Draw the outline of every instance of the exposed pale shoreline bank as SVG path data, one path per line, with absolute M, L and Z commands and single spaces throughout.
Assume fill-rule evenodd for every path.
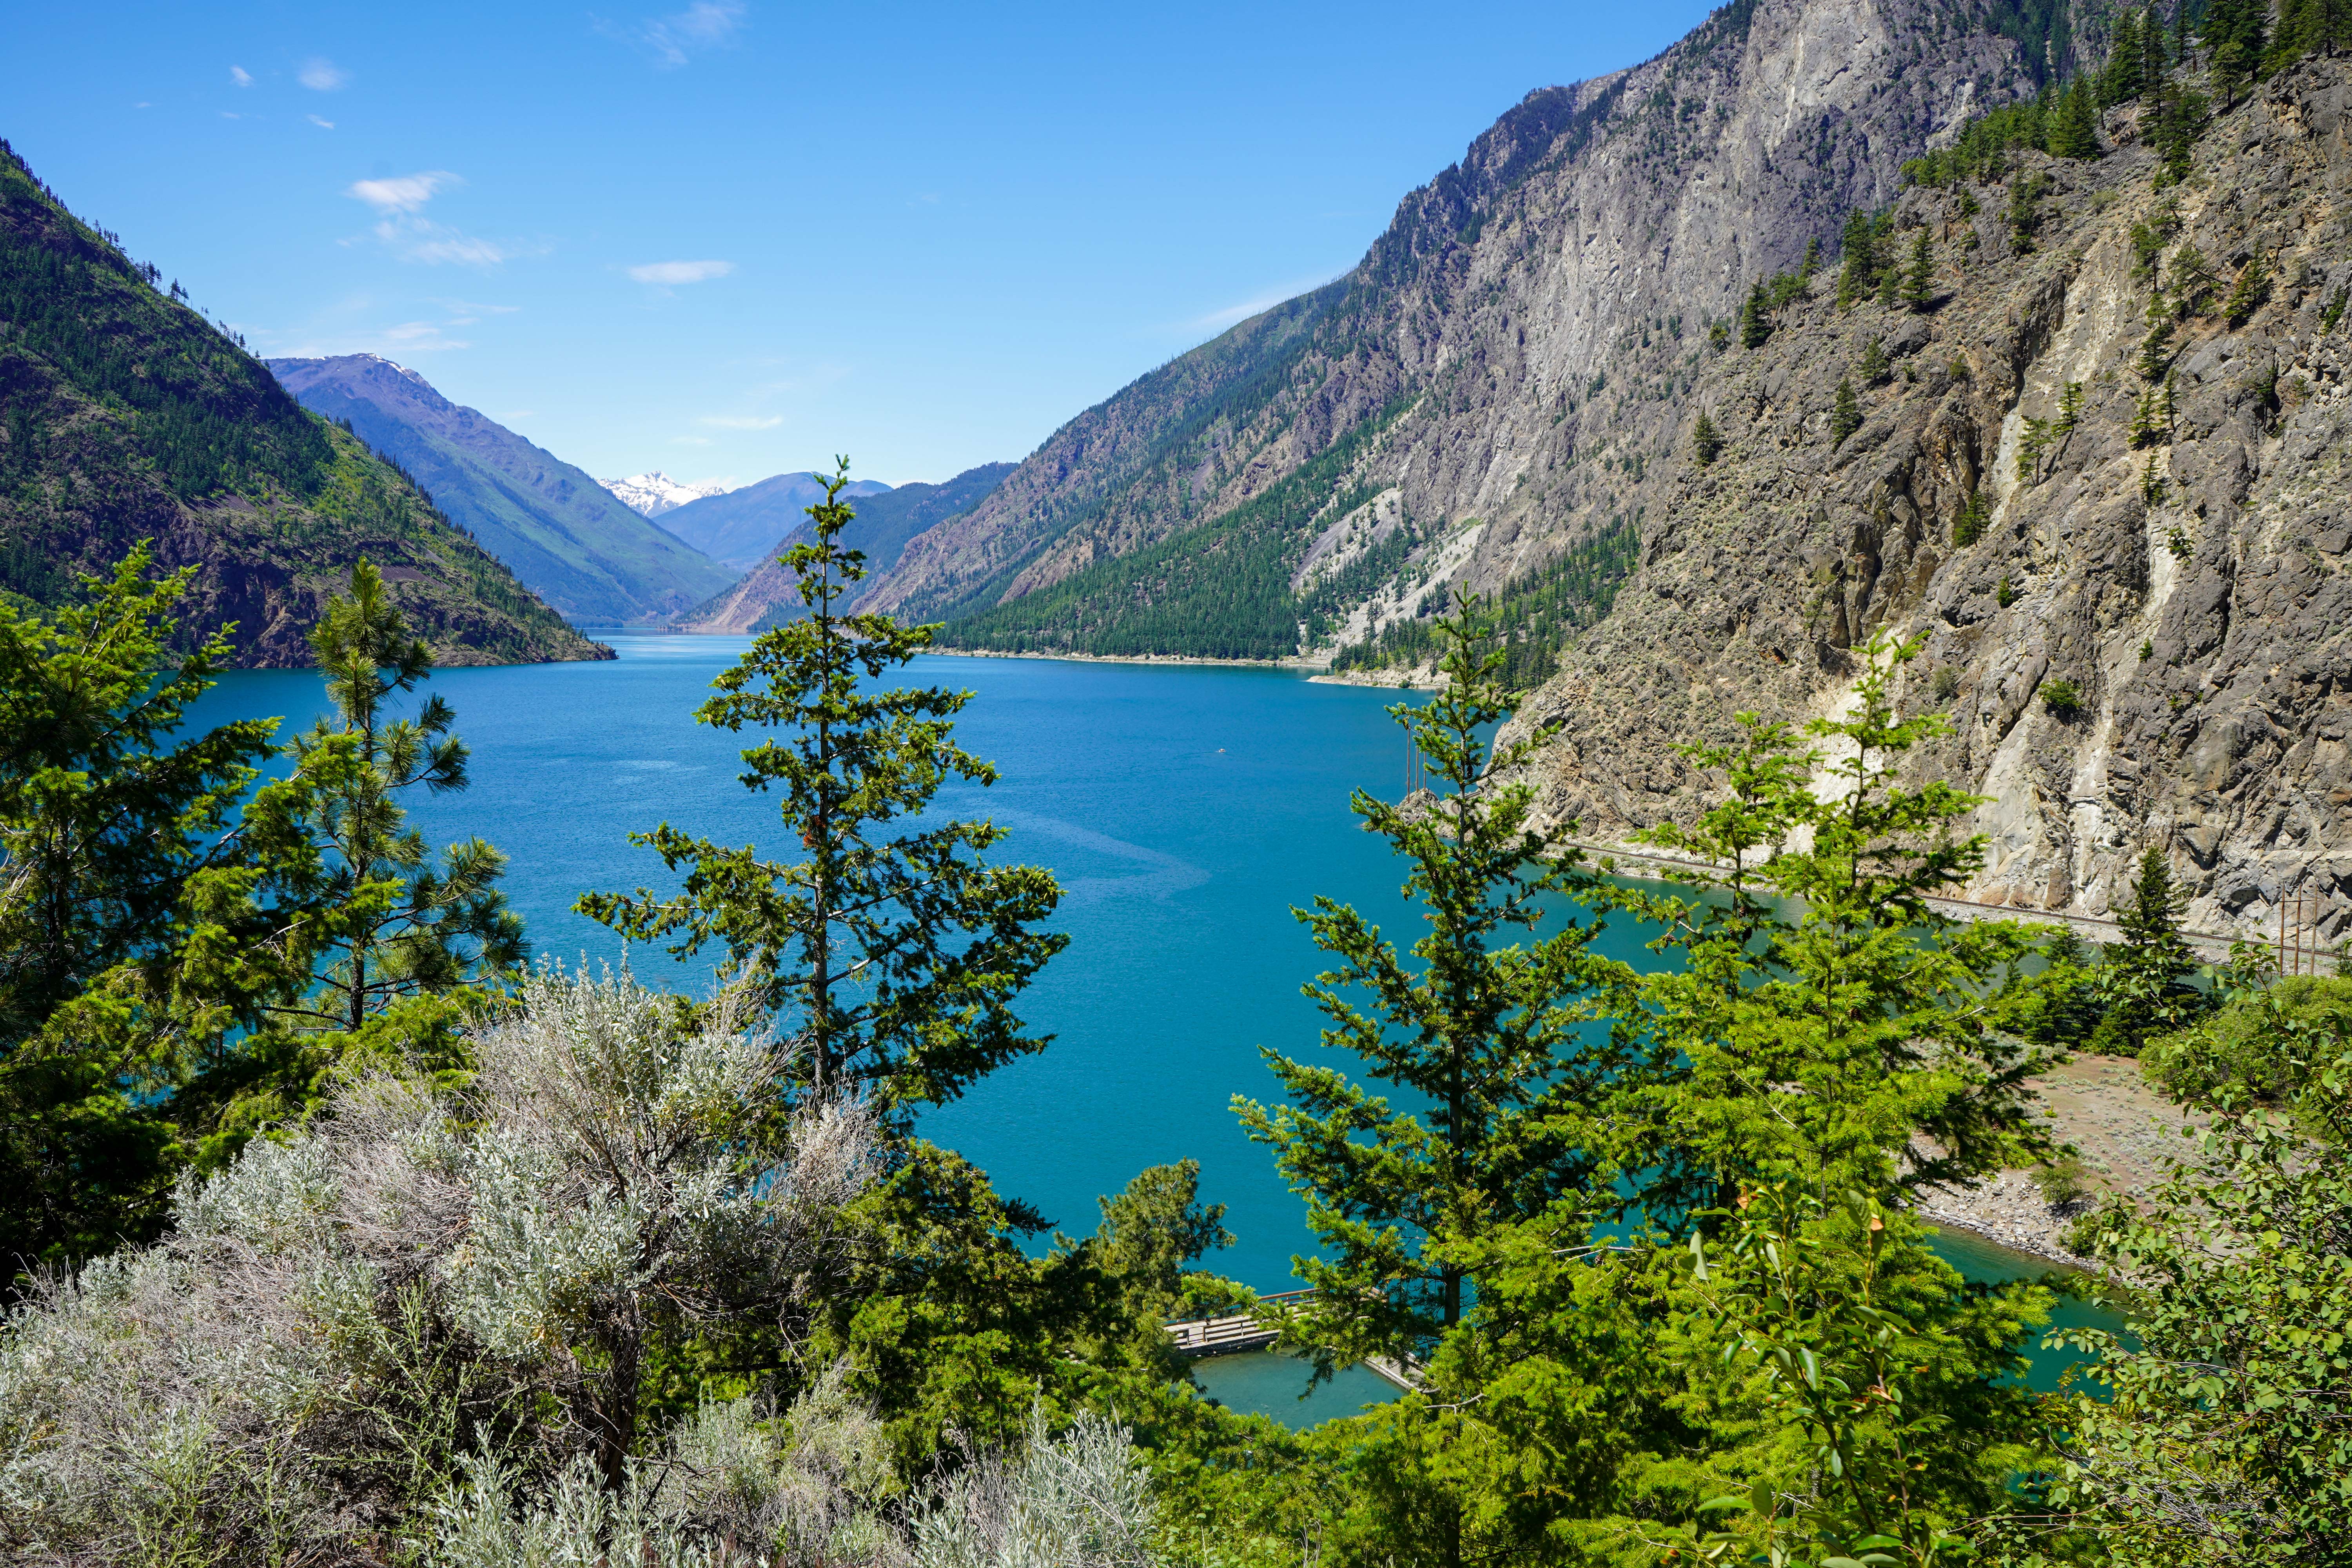
M 1365 687 L 1388 689 L 1437 689 L 1442 683 L 1413 674 L 1364 671 L 1333 672 L 1326 662 L 1307 658 L 1262 659 L 1164 655 L 1106 656 L 1078 653 L 932 647 L 926 652 L 950 657 L 992 659 L 1031 659 L 1097 664 L 1278 669 L 1304 675 L 1313 683 Z

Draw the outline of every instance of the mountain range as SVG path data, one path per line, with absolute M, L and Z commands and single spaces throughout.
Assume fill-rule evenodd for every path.
M 1912 756 L 1911 771 L 1974 793 L 1990 858 L 1967 895 L 1988 905 L 2098 916 L 2116 906 L 2142 848 L 2165 849 L 2205 929 L 2261 925 L 2315 893 L 2322 941 L 2352 932 L 2352 603 L 2339 603 L 2352 549 L 2346 322 L 2352 287 L 2352 86 L 2342 60 L 2275 52 L 2260 84 L 2215 83 L 2202 47 L 2149 67 L 2108 59 L 2105 7 L 1888 0 L 1742 0 L 1642 66 L 1530 95 L 1417 192 L 1349 275 L 1243 323 L 1071 419 L 975 507 L 918 535 L 861 602 L 910 618 L 948 617 L 947 644 L 1014 651 L 1241 657 L 1428 674 L 1429 613 L 1467 592 L 1493 596 L 1522 702 L 1543 814 L 1605 844 L 1691 805 L 1710 784 L 1676 747 L 1734 737 L 1740 710 L 1801 724 L 1848 701 L 1874 633 L 1918 643 L 1896 686 L 1905 712 L 1942 711 L 1952 734 Z
M 985 500 L 1014 468 L 1011 463 L 995 463 L 976 467 L 939 484 L 915 482 L 856 498 L 853 521 L 844 530 L 843 542 L 865 555 L 867 573 L 885 577 L 916 535 L 962 515 Z M 777 557 L 780 552 L 808 537 L 804 521 L 785 535 L 745 576 L 709 601 L 681 617 L 675 627 L 681 631 L 741 633 L 764 629 L 803 612 L 795 579 Z M 863 590 L 849 602 L 855 606 L 863 597 Z
M 247 666 L 303 667 L 313 662 L 306 634 L 360 558 L 375 562 L 404 616 L 445 665 L 612 658 L 611 650 L 583 637 L 480 544 L 452 526 L 415 485 L 343 427 L 302 408 L 242 344 L 158 284 L 157 269 L 131 260 L 114 237 L 77 218 L 0 142 L 0 590 L 20 603 L 56 606 L 79 594 L 77 576 L 108 572 L 142 541 L 152 541 L 160 568 L 196 567 L 182 637 L 236 622 L 236 661 Z
M 451 520 L 466 529 L 529 586 L 570 618 L 604 626 L 663 619 L 706 598 L 727 581 L 728 571 L 622 502 L 596 480 L 479 412 L 450 402 L 416 372 L 373 354 L 266 361 L 279 381 L 303 405 L 345 425 L 414 478 Z
M 803 510 L 824 498 L 823 479 L 812 471 L 798 471 L 776 475 L 752 485 L 698 499 L 663 513 L 660 526 L 709 557 L 739 572 L 751 570 L 772 553 L 784 536 L 804 522 Z M 888 491 L 892 487 L 872 480 L 856 480 L 843 493 L 851 498 L 871 497 Z
M 716 483 L 694 486 L 675 479 L 661 471 L 656 470 L 616 479 L 598 479 L 597 483 L 625 505 L 648 520 L 705 497 L 726 493 L 730 487 Z

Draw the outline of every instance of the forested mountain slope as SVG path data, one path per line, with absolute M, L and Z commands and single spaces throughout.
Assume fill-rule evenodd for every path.
M 1015 466 L 995 462 L 971 468 L 940 484 L 915 482 L 853 500 L 856 516 L 843 533 L 843 544 L 864 554 L 869 574 L 886 575 L 913 537 L 946 520 L 964 513 L 987 497 Z M 763 629 L 803 612 L 796 579 L 776 558 L 781 552 L 808 537 L 805 521 L 773 546 L 769 555 L 739 581 L 679 619 L 676 629 L 698 632 L 738 633 Z
M 1876 272 L 1898 282 L 1842 309 L 1826 275 L 1762 321 L 1763 344 L 1703 357 L 1673 446 L 1643 485 L 1639 568 L 1521 714 L 1560 729 L 1540 772 L 1545 813 L 1608 837 L 1690 806 L 1703 784 L 1675 744 L 1729 738 L 1738 710 L 1800 721 L 1843 701 L 1859 646 L 1879 628 L 1926 643 L 1904 678 L 1906 709 L 1943 710 L 1955 730 L 1918 766 L 1992 798 L 1975 816 L 1994 853 L 1971 896 L 2020 908 L 2100 913 L 2123 900 L 2129 862 L 2147 846 L 2167 849 L 2193 892 L 2192 924 L 2268 931 L 2300 897 L 2332 942 L 2352 916 L 2352 62 L 2311 58 L 2263 82 L 2181 151 L 2181 182 L 2166 174 L 2149 100 L 2110 111 L 2094 159 L 2015 150 L 1983 161 L 1941 159 L 1886 215 Z M 1701 409 L 1724 445 L 1711 466 L 1691 455 Z
M 236 621 L 236 659 L 248 666 L 309 665 L 308 632 L 328 597 L 347 586 L 352 564 L 363 556 L 379 564 L 404 616 L 446 665 L 612 657 L 572 629 L 480 546 L 449 526 L 403 473 L 373 455 L 353 435 L 299 407 L 259 362 L 184 304 L 107 237 L 77 220 L 0 143 L 0 589 L 48 605 L 76 593 L 76 574 L 106 571 L 141 540 L 152 537 L 161 567 L 200 566 L 185 624 L 193 629 Z
M 1631 475 L 1664 454 L 1710 321 L 1734 313 L 1753 279 L 1798 265 L 1809 242 L 1832 245 L 1845 213 L 1891 199 L 1905 160 L 1983 108 L 2033 86 L 2042 61 L 2068 58 L 2067 8 L 1970 5 L 1906 0 L 1741 0 L 1652 61 L 1592 81 L 1533 92 L 1430 184 L 1412 194 L 1360 266 L 1338 282 L 1256 319 L 1146 378 L 1063 427 L 974 513 L 918 539 L 872 602 L 921 615 L 986 609 L 956 632 L 971 644 L 1122 652 L 1290 655 L 1338 637 L 1384 585 L 1392 611 L 1407 554 L 1444 555 L 1447 574 L 1487 587 L 1539 569 L 1611 529 Z
M 697 604 L 727 582 L 728 571 L 630 508 L 583 470 L 562 461 L 476 410 L 453 404 L 415 372 L 370 353 L 316 359 L 276 359 L 266 363 L 303 406 L 348 425 L 374 449 L 395 461 L 428 492 L 436 505 L 561 612 L 575 619 L 610 624 L 661 618 Z

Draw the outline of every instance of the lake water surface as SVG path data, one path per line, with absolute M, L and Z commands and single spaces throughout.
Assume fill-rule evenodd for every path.
M 918 660 L 906 679 L 972 689 L 957 739 L 1003 772 L 998 785 L 948 797 L 957 815 L 988 815 L 1012 831 L 994 856 L 1050 866 L 1066 891 L 1056 924 L 1074 939 L 1020 1005 L 1032 1025 L 1056 1036 L 1048 1050 L 1000 1069 L 962 1101 L 926 1116 L 923 1131 L 987 1168 L 1000 1191 L 1029 1200 L 1072 1235 L 1095 1228 L 1097 1195 L 1115 1194 L 1142 1167 L 1189 1157 L 1202 1162 L 1203 1197 L 1224 1205 L 1236 1245 L 1207 1264 L 1263 1291 L 1292 1289 L 1291 1257 L 1311 1246 L 1302 1205 L 1234 1122 L 1230 1098 L 1276 1094 L 1259 1051 L 1316 1052 L 1319 1016 L 1297 990 L 1321 965 L 1293 909 L 1321 894 L 1354 903 L 1406 943 L 1419 935 L 1398 892 L 1403 871 L 1348 809 L 1352 789 L 1401 794 L 1407 747 L 1387 712 L 1398 693 L 1319 684 L 1275 670 L 939 657 Z M 749 638 L 617 635 L 618 662 L 442 670 L 431 679 L 473 752 L 469 791 L 412 803 L 413 819 L 434 846 L 477 832 L 509 855 L 507 892 L 541 954 L 619 963 L 623 943 L 569 908 L 582 891 L 667 885 L 657 859 L 625 838 L 659 822 L 787 858 L 773 802 L 737 784 L 741 739 L 696 724 L 691 714 Z M 315 673 L 233 673 L 205 701 L 201 720 L 274 713 L 301 727 L 326 707 Z M 1318 1395 L 1306 1411 L 1267 1393 L 1286 1371 L 1275 1358 L 1236 1359 L 1217 1391 L 1230 1402 L 1301 1420 L 1381 1393 L 1369 1380 Z M 642 949 L 634 961 L 648 983 L 698 991 L 709 972 Z M 1954 1259 L 1975 1278 L 2033 1272 L 2034 1264 L 1971 1242 Z M 1630 929 L 1603 938 L 1615 956 L 1653 963 Z

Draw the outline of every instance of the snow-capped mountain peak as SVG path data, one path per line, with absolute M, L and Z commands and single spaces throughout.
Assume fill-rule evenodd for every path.
M 617 479 L 598 479 L 598 483 L 624 504 L 649 519 L 676 509 L 698 499 L 727 492 L 729 487 L 722 483 L 691 485 L 674 479 L 662 471 L 656 470 Z

